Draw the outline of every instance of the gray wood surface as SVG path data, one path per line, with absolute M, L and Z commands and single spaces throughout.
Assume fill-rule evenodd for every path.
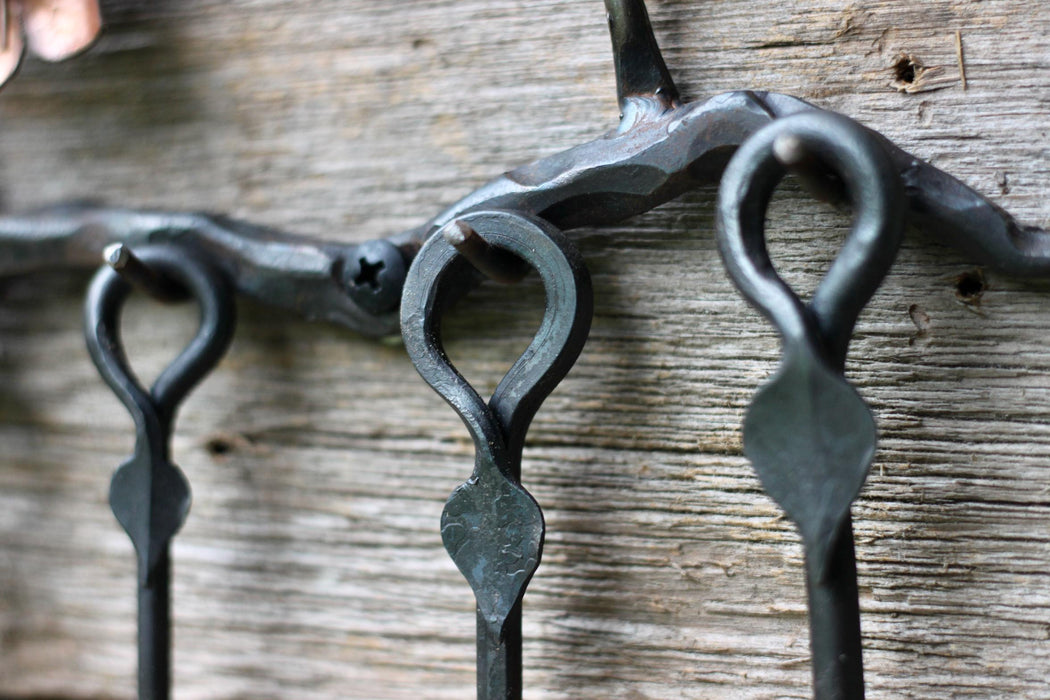
M 0 99 L 0 192 L 9 211 L 84 196 L 134 206 L 213 210 L 338 241 L 365 240 L 415 225 L 500 171 L 596 137 L 617 118 L 602 4 L 594 0 L 400 1 L 167 0 L 108 4 L 109 32 L 87 56 L 59 67 L 30 61 Z M 527 698 L 807 698 L 810 688 L 799 538 L 760 489 L 741 453 L 740 418 L 757 385 L 776 367 L 778 346 L 772 329 L 738 297 L 723 273 L 712 237 L 713 190 L 703 190 L 622 225 L 575 235 L 595 279 L 597 307 L 591 339 L 577 366 L 539 413 L 525 449 L 524 479 L 545 509 L 549 529 L 544 560 L 525 601 Z M 305 323 L 244 303 L 233 351 L 181 410 L 173 453 L 194 486 L 194 508 L 175 546 L 176 698 L 471 698 L 474 620 L 471 594 L 439 544 L 438 519 L 446 494 L 470 473 L 473 449 L 458 418 L 418 379 L 400 347 Z M 1007 278 L 911 232 L 892 274 L 860 319 L 847 373 L 876 412 L 882 439 L 873 472 L 855 511 L 868 685 L 870 698 L 1050 698 L 1050 285 Z M 1050 224 L 1050 6 L 1041 0 L 693 1 L 651 1 L 653 22 L 679 86 L 691 100 L 746 86 L 794 94 L 856 118 L 980 190 L 1028 223 Z M 89 364 L 79 332 L 83 276 L 46 275 L 2 282 L 0 317 L 0 696 L 18 698 L 127 698 L 133 696 L 133 557 L 105 502 L 110 473 L 131 452 L 131 422 Z M 543 294 L 532 279 L 513 289 L 482 289 L 456 310 L 446 332 L 452 357 L 479 386 L 490 390 L 539 322 Z M 771 211 L 772 255 L 789 281 L 812 290 L 849 223 L 786 184 Z M 193 312 L 139 304 L 125 322 L 132 361 L 149 378 L 193 332 Z M 902 55 L 919 64 L 911 84 L 897 79 Z M 980 292 L 960 295 L 959 277 L 980 275 Z M 955 32 L 961 33 L 968 89 L 962 90 Z

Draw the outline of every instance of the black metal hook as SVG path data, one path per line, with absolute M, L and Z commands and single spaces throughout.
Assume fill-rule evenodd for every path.
M 855 557 L 849 509 L 865 481 L 875 449 L 877 428 L 869 408 L 842 375 L 848 345 L 857 317 L 892 265 L 903 233 L 905 202 L 899 176 L 881 139 L 851 120 L 829 113 L 804 113 L 779 120 L 759 131 L 741 146 L 727 167 L 719 192 L 718 219 L 719 247 L 728 272 L 742 294 L 779 328 L 785 352 L 779 370 L 755 395 L 744 421 L 744 450 L 766 490 L 798 526 L 805 545 L 815 697 L 819 700 L 853 700 L 864 697 L 864 686 Z M 809 303 L 803 303 L 773 268 L 764 240 L 765 212 L 777 183 L 800 158 L 815 159 L 840 177 L 855 211 L 853 226 L 842 249 Z
M 450 362 L 443 349 L 440 334 L 441 316 L 448 303 L 470 289 L 473 271 L 468 260 L 440 236 L 432 237 L 422 248 L 408 274 L 401 310 L 402 330 L 406 348 L 422 378 L 455 409 L 469 429 L 477 450 L 473 476 L 450 495 L 442 517 L 442 538 L 447 550 L 474 590 L 478 612 L 478 697 L 484 700 L 511 700 L 521 697 L 521 598 L 541 558 L 544 530 L 542 511 L 529 493 L 520 486 L 521 455 L 528 426 L 542 402 L 567 373 L 580 354 L 589 331 L 593 306 L 590 279 L 581 257 L 566 237 L 545 221 L 503 210 L 466 214 L 461 220 L 490 247 L 516 255 L 537 270 L 546 289 L 546 311 L 535 338 L 501 381 L 487 404 Z
M 177 408 L 188 393 L 220 360 L 232 340 L 235 315 L 232 293 L 226 281 L 211 268 L 171 246 L 142 247 L 130 260 L 149 273 L 148 279 L 161 280 L 164 288 L 178 288 L 199 302 L 200 328 L 191 342 L 159 376 L 148 392 L 139 382 L 130 368 L 120 337 L 120 313 L 133 285 L 110 267 L 100 269 L 89 288 L 85 312 L 87 350 L 103 378 L 126 407 L 135 421 L 137 437 L 133 456 L 118 468 L 111 481 L 109 501 L 113 512 L 133 542 L 138 560 L 138 616 L 139 638 L 138 684 L 140 700 L 165 700 L 170 694 L 170 541 L 183 524 L 190 505 L 190 486 L 181 471 L 170 460 L 170 436 Z

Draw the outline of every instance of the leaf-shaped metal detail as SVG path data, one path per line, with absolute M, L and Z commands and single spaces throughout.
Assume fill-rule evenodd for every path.
M 870 409 L 842 376 L 833 372 L 808 352 L 791 354 L 770 382 L 759 390 L 746 416 L 744 426 L 744 449 L 766 490 L 798 526 L 818 570 L 823 571 L 836 534 L 865 480 L 875 451 L 876 427 Z
M 479 611 L 491 628 L 500 631 L 510 611 L 521 598 L 540 561 L 544 534 L 544 522 L 540 507 L 527 491 L 507 478 L 493 465 L 488 468 L 477 469 L 473 477 L 454 491 L 446 503 L 441 522 L 442 539 L 446 549 L 474 591 Z
M 190 507 L 190 487 L 183 473 L 174 464 L 162 462 L 152 465 L 148 453 L 134 455 L 116 471 L 111 481 L 109 498 L 112 511 L 133 542 L 138 557 L 140 584 L 148 587 L 155 566 L 166 551 L 171 540 L 184 523 Z

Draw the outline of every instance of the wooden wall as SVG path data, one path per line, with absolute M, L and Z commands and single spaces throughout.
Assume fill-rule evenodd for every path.
M 595 137 L 614 124 L 617 112 L 603 7 L 597 0 L 398 1 L 157 0 L 106 4 L 109 31 L 86 56 L 58 67 L 31 60 L 0 97 L 0 196 L 8 212 L 84 196 L 130 206 L 214 210 L 305 234 L 356 242 L 414 226 L 499 172 Z M 723 272 L 712 237 L 714 191 L 707 188 L 619 226 L 574 233 L 595 280 L 597 309 L 591 338 L 577 366 L 541 410 L 528 437 L 523 478 L 545 509 L 549 529 L 544 560 L 525 601 L 526 698 L 617 699 L 807 698 L 810 691 L 799 538 L 762 492 L 741 451 L 741 416 L 756 387 L 776 366 L 779 345 L 771 328 L 737 296 Z M 417 378 L 402 349 L 244 304 L 232 352 L 182 409 L 173 453 L 194 486 L 194 508 L 175 546 L 176 699 L 471 698 L 474 620 L 471 593 L 441 547 L 437 525 L 445 497 L 472 469 L 472 446 L 459 419 Z M 882 437 L 876 463 L 855 511 L 869 698 L 1050 698 L 1050 284 L 1011 280 L 911 231 L 896 267 L 859 322 L 847 374 L 875 410 Z M 1050 6 L 1041 0 L 782 0 L 652 0 L 649 10 L 670 67 L 689 100 L 747 86 L 791 93 L 852 116 L 975 187 L 1028 223 L 1050 226 Z M 134 691 L 134 586 L 132 548 L 105 503 L 110 473 L 132 450 L 131 421 L 88 362 L 79 330 L 84 275 L 50 274 L 1 282 L 0 323 L 0 696 L 11 698 L 130 698 Z M 484 288 L 459 307 L 447 331 L 450 353 L 477 385 L 489 389 L 529 340 L 541 314 L 542 294 L 534 278 L 513 289 Z M 771 211 L 772 254 L 790 282 L 811 291 L 849 223 L 786 184 Z M 193 312 L 139 304 L 129 310 L 126 325 L 133 365 L 152 377 L 193 331 Z M 920 66 L 910 84 L 897 78 L 902 55 Z M 961 84 L 955 32 L 962 36 L 967 89 Z

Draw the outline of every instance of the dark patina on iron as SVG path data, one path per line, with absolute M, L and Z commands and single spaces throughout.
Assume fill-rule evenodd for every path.
M 460 235 L 435 236 L 424 245 L 409 272 L 401 308 L 402 330 L 406 349 L 423 379 L 455 409 L 466 425 L 475 444 L 476 456 L 473 474 L 448 499 L 440 522 L 443 544 L 474 591 L 477 604 L 477 683 L 479 700 L 515 700 L 521 697 L 521 600 L 541 558 L 544 533 L 543 515 L 537 502 L 520 484 L 522 451 L 529 424 L 545 398 L 567 374 L 581 352 L 589 330 L 593 307 L 590 279 L 581 257 L 566 237 L 542 220 L 502 210 L 470 213 L 451 226 L 461 225 L 484 241 L 483 247 L 514 255 L 538 271 L 546 292 L 546 312 L 534 339 L 498 385 L 487 404 L 450 362 L 441 345 L 441 316 L 449 304 L 474 286 L 475 271 L 469 259 L 448 241 L 461 242 Z
M 235 321 L 233 298 L 224 277 L 179 248 L 168 246 L 140 247 L 129 259 L 197 301 L 200 308 L 200 328 L 191 342 L 159 376 L 148 391 L 137 381 L 124 352 L 120 331 L 120 313 L 133 285 L 108 266 L 96 274 L 89 290 L 85 310 L 85 331 L 88 350 L 99 372 L 130 413 L 137 429 L 134 454 L 114 472 L 109 497 L 112 511 L 129 536 L 137 553 L 138 585 L 138 697 L 142 700 L 166 700 L 170 695 L 170 543 L 186 518 L 191 503 L 189 483 L 170 457 L 170 440 L 178 405 L 223 356 L 233 336 Z
M 744 421 L 744 450 L 766 490 L 798 526 L 805 547 L 815 696 L 818 700 L 856 700 L 864 697 L 859 611 L 850 507 L 865 482 L 876 447 L 876 425 L 870 409 L 843 376 L 848 346 L 857 317 L 891 267 L 902 239 L 904 220 L 902 185 L 884 144 L 869 131 L 838 115 L 816 112 L 789 116 L 760 130 L 740 147 L 727 167 L 718 195 L 718 243 L 728 273 L 744 297 L 776 326 L 783 341 L 783 357 L 777 373 L 756 393 Z M 839 176 L 855 213 L 854 224 L 840 252 L 808 303 L 804 303 L 776 272 L 767 252 L 764 234 L 767 207 L 777 184 L 802 157 L 816 158 Z

